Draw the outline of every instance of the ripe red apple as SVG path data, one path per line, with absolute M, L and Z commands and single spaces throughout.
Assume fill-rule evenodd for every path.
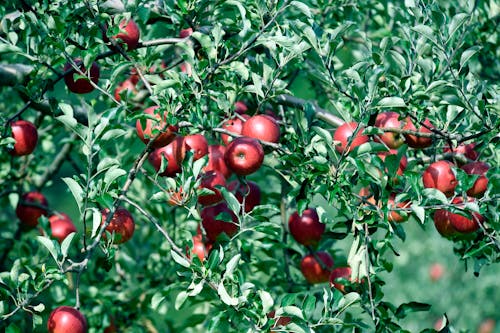
M 174 140 L 164 147 L 157 149 L 150 153 L 148 159 L 157 172 L 159 171 L 161 166 L 162 156 L 165 157 L 168 164 L 164 171 L 159 176 L 165 176 L 172 177 L 181 171 L 181 163 L 185 156 L 186 147 L 182 136 L 177 136 Z
M 72 66 L 69 62 L 64 66 L 64 72 L 71 71 L 63 77 L 67 87 L 70 91 L 75 93 L 82 94 L 88 93 L 94 90 L 94 86 L 90 83 L 89 78 L 89 74 L 83 65 L 82 59 L 75 59 L 74 62 L 78 67 L 85 75 L 85 77 L 75 71 Z M 93 62 L 90 69 L 90 80 L 95 84 L 97 84 L 100 76 L 100 70 L 98 64 L 95 62 Z M 75 80 L 75 75 L 77 77 Z
M 496 322 L 495 320 L 491 318 L 487 318 L 481 322 L 478 328 L 477 333 L 493 333 L 495 332 Z
M 434 212 L 433 219 L 436 229 L 442 236 L 447 237 L 451 237 L 459 235 L 459 233 L 453 226 L 449 218 L 449 211 L 443 209 L 439 209 Z
M 240 118 L 236 117 L 235 118 L 229 119 L 225 121 L 222 125 L 222 129 L 223 129 L 235 134 L 241 135 L 244 122 L 240 119 Z M 233 136 L 226 134 L 221 134 L 221 138 L 223 142 L 227 145 L 233 140 Z M 249 118 L 249 115 L 244 118 Z
M 49 217 L 49 221 L 51 230 L 52 237 L 57 238 L 60 244 L 70 233 L 78 231 L 68 215 L 64 213 L 58 213 L 60 214 L 55 214 Z
M 489 165 L 487 163 L 476 161 L 477 162 L 472 162 L 465 165 L 461 167 L 467 174 L 472 175 L 481 175 L 476 180 L 472 187 L 467 191 L 467 195 L 475 197 L 481 197 L 486 191 L 488 183 L 488 180 L 485 175 L 489 169 Z
M 320 264 L 313 254 L 306 255 L 301 262 L 301 271 L 303 275 L 308 282 L 312 284 L 328 282 L 333 268 L 334 264 L 333 258 L 326 252 L 316 252 L 316 256 L 321 260 L 322 264 Z
M 180 39 L 181 38 L 185 38 L 191 36 L 193 32 L 193 29 L 191 28 L 185 28 L 187 29 L 182 29 L 179 34 Z
M 186 146 L 186 150 L 192 150 L 194 154 L 193 158 L 195 161 L 199 159 L 208 154 L 208 143 L 205 137 L 201 134 L 192 134 L 194 135 L 189 135 L 184 137 L 184 141 Z
M 131 19 L 129 20 L 122 20 L 119 25 L 120 32 L 114 36 L 110 37 L 111 39 L 116 40 L 117 44 L 124 48 L 124 44 L 127 45 L 127 50 L 131 51 L 137 48 L 139 41 L 140 36 L 140 32 L 139 28 L 135 22 Z M 107 43 L 109 42 L 109 38 L 106 36 L 103 36 L 103 40 Z
M 230 210 L 225 202 L 222 202 L 215 205 L 206 207 L 201 211 L 202 225 L 206 233 L 206 235 L 209 241 L 216 241 L 218 236 L 222 233 L 226 234 L 230 237 L 236 234 L 238 230 L 238 224 L 239 224 L 237 216 Z M 233 221 L 226 221 L 228 218 Z
M 276 319 L 275 324 L 271 327 L 273 328 L 277 328 L 281 326 L 285 326 L 289 324 L 292 320 L 291 317 L 287 316 L 281 316 L 277 318 Z M 267 314 L 267 317 L 271 319 L 275 319 L 276 312 L 274 309 Z M 271 330 L 270 333 L 275 333 L 276 331 Z
M 192 238 L 193 241 L 193 245 L 191 249 L 187 248 L 187 257 L 191 259 L 191 254 L 195 254 L 200 260 L 202 263 L 207 258 L 212 247 L 212 244 L 210 243 L 205 244 L 203 241 L 203 237 L 200 228 L 198 228 L 198 233 L 194 236 Z
M 151 118 L 147 118 L 145 122 L 145 127 L 142 126 L 143 120 L 142 121 L 138 119 L 136 123 L 136 130 L 137 134 L 142 141 L 146 144 L 154 137 L 160 132 L 162 133 L 154 140 L 153 146 L 154 148 L 158 148 L 163 147 L 167 145 L 175 139 L 176 133 L 178 129 L 177 126 L 171 126 L 166 123 L 166 112 L 161 116 L 161 112 L 156 112 L 154 111 L 160 107 L 158 106 L 153 106 L 144 110 L 145 114 L 154 116 L 158 121 L 154 122 Z
M 409 147 L 416 148 L 426 148 L 432 146 L 432 138 L 428 137 L 421 137 L 414 135 L 409 134 L 405 134 L 404 136 Z M 416 132 L 417 130 L 410 117 L 405 118 L 405 124 L 403 128 L 405 130 L 414 131 Z M 431 133 L 433 132 L 426 127 L 434 128 L 430 121 L 426 118 L 423 123 L 428 127 L 422 126 L 418 129 L 418 132 L 425 133 Z
M 83 314 L 75 308 L 67 306 L 61 306 L 53 310 L 50 315 L 48 320 L 47 327 L 49 333 L 87 333 L 88 325 L 87 327 L 87 322 Z
M 35 149 L 37 145 L 38 139 L 38 135 L 37 130 L 34 124 L 28 121 L 24 120 L 18 120 L 11 123 L 12 136 L 16 141 L 13 148 L 10 153 L 15 156 L 22 156 L 31 154 Z
M 124 208 L 119 207 L 116 210 L 112 218 L 110 224 L 106 228 L 107 231 L 111 233 L 115 233 L 114 243 L 120 244 L 125 242 L 132 238 L 135 228 L 135 224 L 132 216 L 129 211 Z M 109 209 L 105 208 L 102 212 L 102 224 L 104 224 L 106 220 L 109 213 Z M 103 238 L 105 238 L 105 234 L 103 234 Z
M 16 208 L 16 214 L 22 224 L 28 227 L 34 227 L 38 224 L 38 220 L 42 215 L 47 216 L 47 209 L 40 207 L 30 206 L 22 202 L 37 204 L 46 207 L 48 206 L 48 202 L 44 195 L 38 192 L 33 191 L 23 194 Z
M 237 180 L 233 180 L 228 186 L 228 189 L 235 194 L 236 197 L 240 204 L 244 204 L 244 208 L 245 212 L 249 212 L 253 210 L 254 207 L 260 204 L 261 198 L 261 194 L 259 186 L 255 182 L 251 181 L 246 181 L 246 184 L 241 182 Z
M 377 115 L 375 122 L 375 126 L 383 129 L 386 128 L 394 128 L 398 129 L 402 128 L 402 124 L 399 119 L 399 114 L 394 112 L 382 112 Z M 385 132 L 375 139 L 381 141 L 386 144 L 389 148 L 396 149 L 400 147 L 404 142 L 404 138 L 401 134 L 390 132 Z
M 422 176 L 423 183 L 425 188 L 435 188 L 444 193 L 448 197 L 452 196 L 456 187 L 458 182 L 452 169 L 452 165 L 450 162 L 441 160 L 433 163 L 425 170 Z
M 335 131 L 333 139 L 341 143 L 335 147 L 339 153 L 343 153 L 347 149 L 348 152 L 352 151 L 356 147 L 360 146 L 360 145 L 369 141 L 368 136 L 362 134 L 363 132 L 363 127 L 360 127 L 356 135 L 352 140 L 350 144 L 348 150 L 348 144 L 354 132 L 358 125 L 358 123 L 354 122 L 348 122 L 350 123 L 345 123 L 339 127 Z
M 474 232 L 480 228 L 479 223 L 484 222 L 484 217 L 480 214 L 475 212 L 469 213 L 470 212 L 461 211 L 460 213 L 456 213 L 448 212 L 448 217 L 453 228 L 459 232 L 466 234 Z M 457 197 L 452 200 L 452 204 L 458 205 L 456 206 L 463 209 L 464 205 L 459 205 L 464 202 L 462 197 Z M 475 200 L 472 198 L 468 198 L 469 203 Z
M 242 135 L 264 141 L 274 143 L 278 143 L 280 139 L 280 128 L 278 124 L 275 119 L 267 115 L 256 115 L 249 118 L 243 125 L 241 132 Z
M 264 158 L 264 152 L 262 146 L 256 139 L 247 137 L 237 137 L 227 147 L 224 157 L 225 163 L 232 171 L 238 175 L 248 175 L 257 171 L 262 165 Z
M 206 206 L 214 204 L 218 202 L 222 201 L 223 197 L 220 191 L 215 187 L 220 186 L 226 186 L 226 180 L 222 173 L 214 170 L 215 171 L 208 171 L 201 175 L 201 180 L 200 189 L 205 188 L 210 190 L 214 192 L 213 194 L 200 195 L 198 198 L 198 202 L 202 205 Z
M 245 114 L 248 110 L 248 106 L 242 101 L 237 101 L 235 104 L 235 112 L 239 114 Z
M 403 175 L 408 163 L 407 157 L 406 156 L 402 156 L 401 161 L 400 159 L 399 167 L 396 173 L 397 175 L 401 176 Z M 389 151 L 385 152 L 381 152 L 377 154 L 382 160 L 383 161 L 385 161 L 386 156 L 391 155 L 397 155 L 398 153 L 398 151 L 394 149 L 390 149 Z
M 210 145 L 208 148 L 208 157 L 209 155 L 208 163 L 204 169 L 205 172 L 214 170 L 219 171 L 223 174 L 226 179 L 227 179 L 231 176 L 232 172 L 227 166 L 225 162 L 224 157 L 226 151 L 226 147 L 221 145 Z
M 131 79 L 127 79 L 117 86 L 114 92 L 114 97 L 119 103 L 121 100 L 121 95 L 122 93 L 127 94 L 136 94 L 137 92 L 135 85 L 138 82 L 134 83 Z
M 479 157 L 479 155 L 475 149 L 475 143 L 465 144 L 462 143 L 456 147 L 452 147 L 446 146 L 444 148 L 444 152 L 447 153 L 451 153 L 464 155 L 467 158 L 474 161 Z
M 433 263 L 429 268 L 429 276 L 432 281 L 437 281 L 443 277 L 445 269 L 444 268 L 440 263 Z
M 289 218 L 289 224 L 288 224 L 290 232 L 294 239 L 299 243 L 303 245 L 312 245 L 314 246 L 318 244 L 325 230 L 325 224 L 321 223 L 315 208 L 310 208 L 305 210 L 304 210 L 301 216 L 299 216 L 298 212 L 294 212 Z
M 332 286 L 343 293 L 345 293 L 346 292 L 345 287 L 342 283 L 338 282 L 337 279 L 342 279 L 346 280 L 351 281 L 351 277 L 352 271 L 350 267 L 338 267 L 334 269 L 333 269 L 330 275 L 329 282 L 330 280 L 330 286 Z
M 393 194 L 389 197 L 388 202 L 388 206 L 389 210 L 388 217 L 388 221 L 400 223 L 408 220 L 408 214 L 404 215 L 402 215 L 398 212 L 399 208 L 405 209 L 411 206 L 411 203 L 408 201 L 399 202 L 395 203 L 395 194 Z

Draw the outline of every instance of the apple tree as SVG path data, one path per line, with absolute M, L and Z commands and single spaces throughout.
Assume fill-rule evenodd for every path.
M 500 7 L 495 1 L 341 0 L 152 1 L 115 0 L 49 1 L 24 0 L 0 4 L 0 150 L 0 234 L 0 329 L 9 332 L 254 332 L 409 331 L 401 321 L 432 306 L 412 299 L 396 304 L 385 299 L 383 274 L 398 271 L 390 259 L 407 238 L 408 225 L 417 225 L 428 234 L 441 233 L 463 265 L 465 274 L 480 275 L 482 268 L 500 262 L 498 149 L 500 54 L 498 30 Z M 442 333 L 453 329 L 452 317 L 441 324 Z

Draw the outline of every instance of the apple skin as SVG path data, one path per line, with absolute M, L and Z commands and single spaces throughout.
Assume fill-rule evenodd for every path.
M 459 233 L 453 226 L 450 221 L 449 216 L 449 211 L 443 209 L 439 209 L 434 212 L 433 218 L 436 229 L 442 236 L 448 238 L 453 237 L 459 235 Z
M 345 287 L 343 284 L 336 281 L 338 279 L 344 279 L 350 281 L 351 281 L 351 277 L 352 271 L 350 267 L 338 267 L 333 269 L 329 278 L 331 288 L 332 286 L 343 293 L 346 293 Z
M 381 128 L 402 128 L 402 124 L 399 118 L 399 114 L 394 112 L 382 112 L 377 115 L 374 126 Z M 375 139 L 384 143 L 391 149 L 396 149 L 400 147 L 404 142 L 404 138 L 401 134 L 389 132 L 385 132 Z
M 404 222 L 408 220 L 408 214 L 405 216 L 398 213 L 398 208 L 407 208 L 411 206 L 411 204 L 409 201 L 399 202 L 395 203 L 395 194 L 393 194 L 389 197 L 388 202 L 388 206 L 389 210 L 388 217 L 388 221 L 393 222 L 400 223 Z
M 185 156 L 186 146 L 184 142 L 184 138 L 181 136 L 177 136 L 174 140 L 167 145 L 161 148 L 157 149 L 150 153 L 148 160 L 158 173 L 161 167 L 162 155 L 167 159 L 168 164 L 166 168 L 163 172 L 158 175 L 172 177 L 181 171 L 181 163 Z
M 221 203 L 203 208 L 200 214 L 202 219 L 202 225 L 205 231 L 208 240 L 214 242 L 215 242 L 220 234 L 224 233 L 231 237 L 237 233 L 239 225 L 238 227 L 239 222 L 237 216 L 230 210 L 225 202 L 221 202 Z M 222 220 L 218 220 L 217 216 L 222 213 L 230 214 L 233 223 Z
M 206 258 L 208 258 L 211 248 L 212 250 L 213 243 L 209 242 L 205 243 L 204 241 L 203 243 L 203 236 L 201 232 L 201 228 L 199 226 L 198 229 L 197 234 L 192 237 L 193 243 L 193 245 L 191 249 L 187 248 L 187 257 L 191 259 L 191 254 L 195 255 L 199 258 L 201 262 L 204 262 Z
M 460 214 L 448 212 L 448 217 L 453 228 L 459 232 L 464 234 L 468 234 L 477 231 L 480 227 L 478 222 L 484 222 L 484 218 L 481 214 L 474 212 L 471 214 L 467 212 L 461 212 Z M 463 205 L 458 205 L 464 202 L 462 197 L 457 197 L 452 200 L 452 204 L 455 204 L 459 206 L 463 207 Z M 468 198 L 469 203 L 470 202 L 475 200 L 472 198 Z M 467 214 L 465 216 L 461 214 Z
M 443 277 L 445 270 L 443 266 L 439 263 L 433 263 L 429 268 L 429 276 L 432 281 L 437 281 Z
M 290 232 L 294 239 L 299 243 L 307 246 L 309 245 L 316 246 L 319 242 L 325 230 L 325 224 L 321 223 L 315 208 L 309 208 L 304 210 L 302 215 L 299 216 L 298 212 L 294 212 L 289 218 L 289 222 L 288 224 Z
M 75 75 L 79 75 L 79 73 L 76 73 L 69 61 L 64 67 L 64 72 L 71 70 L 69 73 L 64 76 L 64 80 L 68 89 L 72 92 L 80 94 L 84 94 L 92 92 L 95 88 L 94 87 L 87 78 L 78 77 L 75 81 Z M 90 80 L 95 84 L 97 84 L 100 76 L 100 70 L 98 64 L 95 62 L 93 62 L 90 69 Z M 80 69 L 84 73 L 88 76 L 88 74 L 85 68 L 81 59 L 75 59 L 74 62 Z
M 430 147 L 432 144 L 432 138 L 428 137 L 420 137 L 413 135 L 409 134 L 405 134 L 404 136 L 409 147 L 420 149 Z M 403 128 L 405 130 L 413 131 L 417 131 L 416 127 L 410 117 L 405 118 L 405 124 Z M 432 133 L 432 131 L 422 125 L 418 130 L 418 132 L 425 133 Z M 431 122 L 426 118 L 423 123 L 430 128 L 434 128 Z
M 226 187 L 226 180 L 222 173 L 218 171 L 209 171 L 201 175 L 201 180 L 200 189 L 205 188 L 210 190 L 214 192 L 213 194 L 201 195 L 198 197 L 198 201 L 201 205 L 206 206 L 212 205 L 219 202 L 223 200 L 223 197 L 221 193 L 215 186 L 219 186 Z
M 246 184 L 242 183 L 238 180 L 234 180 L 228 185 L 228 189 L 235 194 L 236 197 L 240 204 L 243 204 L 243 198 L 245 203 L 244 208 L 245 212 L 251 212 L 255 206 L 260 205 L 261 197 L 261 192 L 259 187 L 256 182 L 251 181 L 247 181 Z
M 323 268 L 321 264 L 318 262 L 313 254 L 306 255 L 301 262 L 301 271 L 306 280 L 311 284 L 315 284 L 319 283 L 328 282 L 330 278 L 331 272 L 333 268 L 334 264 L 333 258 L 326 252 L 316 252 L 316 255 L 323 263 L 328 269 Z
M 239 114 L 245 114 L 248 110 L 248 106 L 242 101 L 237 101 L 235 104 L 235 112 Z
M 475 183 L 473 185 L 467 192 L 468 195 L 474 197 L 480 197 L 486 192 L 488 183 L 488 179 L 485 175 L 489 169 L 489 165 L 487 163 L 476 161 L 477 162 L 472 162 L 462 166 L 461 169 L 463 169 L 467 174 L 472 175 L 480 175 L 480 177 L 476 179 Z
M 272 328 L 276 328 L 281 326 L 285 326 L 289 324 L 292 320 L 291 317 L 287 316 L 281 316 L 276 319 L 275 323 L 272 327 Z M 267 317 L 271 319 L 275 319 L 276 313 L 276 312 L 274 309 L 267 314 Z M 275 333 L 276 331 L 271 330 L 270 333 Z
M 12 136 L 16 141 L 13 148 L 10 152 L 11 155 L 16 156 L 22 156 L 31 154 L 35 149 L 37 145 L 38 140 L 38 136 L 37 129 L 34 124 L 28 121 L 24 120 L 17 120 L 11 124 Z
M 335 146 L 335 148 L 339 153 L 343 153 L 347 148 L 348 143 L 350 138 L 353 134 L 355 130 L 359 123 L 353 122 L 348 122 L 338 127 L 334 134 L 333 140 L 341 142 L 340 145 Z M 368 136 L 362 134 L 364 129 L 361 127 L 352 141 L 347 152 L 351 151 L 356 147 L 360 146 L 360 145 L 369 141 Z
M 479 157 L 479 155 L 475 149 L 476 144 L 475 143 L 465 144 L 462 143 L 456 147 L 452 147 L 446 146 L 443 151 L 446 153 L 451 153 L 464 155 L 467 158 L 474 161 Z
M 208 162 L 204 169 L 205 173 L 206 172 L 214 170 L 221 172 L 227 180 L 231 176 L 232 172 L 227 166 L 224 159 L 225 154 L 226 150 L 226 147 L 221 145 L 210 145 L 208 148 L 208 155 L 209 157 Z
M 118 86 L 115 90 L 114 93 L 114 98 L 119 102 L 121 101 L 121 97 L 120 95 L 125 91 L 126 94 L 136 94 L 137 92 L 135 85 L 132 80 L 132 79 L 129 78 L 124 81 L 120 84 Z
M 274 118 L 267 115 L 256 115 L 249 118 L 243 125 L 241 132 L 242 135 L 253 138 L 263 141 L 275 143 L 278 143 L 280 139 L 280 128 L 278 124 Z
M 119 24 L 120 32 L 110 38 L 114 39 L 117 43 L 117 44 L 123 47 L 123 44 L 127 45 L 127 50 L 130 51 L 136 49 L 138 45 L 140 36 L 140 31 L 137 25 L 134 20 L 130 19 L 129 21 L 123 19 Z M 107 43 L 109 43 L 109 40 L 107 36 L 103 36 L 103 40 Z
M 88 328 L 86 319 L 82 313 L 76 309 L 72 307 L 66 306 L 60 306 L 52 311 L 49 317 L 47 324 L 47 328 L 49 333 L 86 333 Z
M 191 28 L 185 28 L 187 29 L 182 29 L 179 34 L 180 39 L 181 38 L 185 38 L 191 36 L 193 32 L 193 29 Z
M 115 236 L 114 241 L 116 244 L 120 244 L 126 242 L 132 238 L 135 228 L 135 224 L 132 216 L 129 211 L 124 208 L 120 207 L 116 209 L 110 223 L 106 228 L 107 232 L 114 233 L 121 237 Z M 102 210 L 102 224 L 104 224 L 106 220 L 109 213 L 109 209 L 105 208 L 107 209 Z M 103 238 L 105 238 L 105 234 L 103 234 Z
M 448 197 L 452 196 L 456 187 L 458 182 L 452 169 L 452 165 L 450 162 L 441 160 L 430 164 L 428 168 L 423 172 L 422 177 L 423 183 L 425 188 L 435 188 L 444 193 Z
M 224 157 L 226 165 L 236 174 L 242 176 L 251 174 L 257 171 L 262 165 L 264 158 L 264 152 L 262 146 L 256 139 L 247 137 L 237 137 L 227 147 Z
M 39 204 L 46 207 L 48 206 L 48 202 L 44 195 L 38 192 L 33 191 L 23 194 L 16 208 L 16 214 L 19 219 L 24 226 L 30 227 L 34 227 L 38 224 L 38 220 L 42 215 L 47 216 L 47 210 L 42 208 L 31 206 L 26 205 L 22 203 L 23 201 L 29 203 L 34 203 Z
M 68 215 L 64 213 L 58 213 L 60 214 L 55 214 L 49 217 L 49 221 L 51 230 L 52 237 L 57 238 L 59 243 L 62 243 L 67 236 L 73 232 L 78 232 L 74 224 Z
M 139 118 L 136 122 L 136 132 L 139 138 L 146 144 L 155 136 L 152 131 L 161 131 L 162 133 L 157 137 L 152 145 L 154 148 L 158 148 L 166 146 L 170 143 L 175 139 L 177 130 L 178 130 L 177 126 L 167 125 L 166 120 L 166 115 L 164 114 L 162 119 L 161 114 L 155 113 L 155 110 L 159 108 L 159 106 L 152 106 L 144 110 L 144 114 L 152 115 L 159 121 L 155 122 L 153 120 L 148 118 L 146 119 L 145 128 L 143 128 L 141 121 Z
M 208 143 L 206 137 L 201 134 L 192 134 L 194 135 L 189 135 L 184 137 L 184 141 L 186 146 L 186 150 L 190 151 L 191 150 L 194 152 L 193 159 L 195 161 L 203 157 L 208 154 Z
M 222 125 L 223 129 L 232 133 L 240 135 L 242 134 L 242 130 L 244 123 L 244 121 L 237 117 L 233 118 L 225 121 Z M 221 138 L 223 142 L 227 145 L 233 140 L 233 136 L 226 134 L 221 134 Z M 242 116 L 247 119 L 251 118 L 247 115 Z

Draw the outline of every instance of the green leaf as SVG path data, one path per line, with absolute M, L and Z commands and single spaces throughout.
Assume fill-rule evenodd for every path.
M 399 97 L 384 97 L 377 103 L 377 107 L 384 108 L 404 107 L 406 107 L 407 106 L 403 99 Z
M 217 291 L 222 301 L 223 302 L 228 305 L 233 306 L 239 305 L 238 304 L 238 299 L 230 296 L 224 286 L 223 281 L 218 285 Z
M 151 308 L 156 311 L 159 305 L 165 298 L 160 292 L 156 292 L 153 296 L 151 300 Z
M 76 232 L 73 232 L 66 236 L 66 237 L 61 244 L 61 251 L 63 258 L 66 258 L 67 256 L 69 247 L 72 241 L 76 234 Z
M 102 223 L 102 214 L 98 209 L 94 208 L 92 208 L 93 213 L 92 216 L 93 217 L 92 222 L 92 232 L 91 236 L 93 239 L 96 235 L 98 230 Z
M 419 206 L 415 204 L 412 204 L 411 207 L 412 210 L 415 214 L 420 222 L 421 223 L 423 224 L 425 221 L 425 210 L 424 208 Z
M 263 309 L 263 313 L 267 313 L 270 311 L 274 304 L 274 301 L 270 293 L 266 291 L 262 290 L 258 290 L 257 293 L 259 296 L 260 297 Z
M 276 316 L 281 316 L 284 314 L 291 315 L 299 318 L 304 319 L 303 313 L 301 309 L 299 307 L 295 306 L 285 306 L 276 310 Z
M 58 256 L 57 252 L 58 252 L 55 246 L 54 241 L 46 237 L 42 236 L 37 236 L 37 240 L 47 249 L 53 258 L 57 263 L 58 260 Z
M 425 188 L 422 193 L 424 197 L 429 199 L 433 199 L 441 203 L 447 204 L 448 202 L 448 200 L 445 194 L 442 192 L 434 188 Z
M 310 9 L 307 5 L 301 2 L 297 1 L 292 1 L 290 4 L 290 5 L 295 7 L 300 11 L 306 16 L 310 19 L 312 16 Z
M 171 252 L 172 257 L 175 262 L 184 267 L 189 268 L 190 266 L 190 265 L 189 261 L 184 258 L 172 249 L 170 252 Z
M 407 314 L 412 312 L 427 311 L 431 308 L 431 305 L 425 303 L 413 302 L 408 302 L 410 303 L 405 303 L 400 305 L 397 309 L 395 313 L 395 316 L 400 319 L 404 318 L 408 315 Z
M 234 194 L 229 191 L 224 187 L 220 187 L 219 189 L 230 209 L 237 214 L 241 211 L 241 206 L 238 200 L 235 196 Z
M 83 194 L 83 190 L 77 182 L 73 179 L 68 177 L 61 178 L 66 184 L 69 188 L 79 208 L 80 212 L 82 211 Z
M 463 68 L 464 66 L 470 59 L 472 57 L 481 49 L 481 47 L 476 45 L 476 46 L 471 47 L 463 52 L 460 59 L 460 68 Z
M 232 276 L 233 273 L 235 268 L 236 268 L 241 257 L 241 254 L 238 254 L 229 260 L 229 261 L 226 266 L 226 270 L 224 273 L 223 278 L 229 277 Z
M 435 38 L 435 34 L 432 28 L 428 26 L 424 25 L 418 25 L 410 29 L 412 30 L 423 36 L 432 42 L 437 45 L 437 41 Z
M 188 296 L 187 292 L 185 291 L 181 291 L 176 297 L 175 301 L 175 305 L 174 306 L 176 310 L 179 310 L 186 300 Z

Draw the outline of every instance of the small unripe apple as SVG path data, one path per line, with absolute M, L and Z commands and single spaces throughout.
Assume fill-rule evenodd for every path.
M 242 135 L 253 138 L 263 141 L 275 143 L 278 143 L 280 138 L 280 128 L 278 124 L 275 119 L 267 115 L 256 115 L 249 118 L 243 125 L 241 132 Z
M 119 207 L 116 210 L 112 218 L 110 224 L 106 228 L 107 231 L 111 233 L 115 233 L 114 243 L 120 244 L 125 242 L 132 238 L 135 228 L 135 224 L 132 216 L 129 211 L 124 208 Z M 102 225 L 106 222 L 107 217 L 109 213 L 109 209 L 105 208 L 102 212 Z M 103 234 L 103 238 L 105 238 L 105 234 Z
M 402 124 L 399 119 L 399 114 L 394 112 L 382 112 L 377 115 L 374 126 L 384 129 L 385 128 L 394 128 L 398 129 L 402 128 Z M 385 132 L 376 139 L 386 144 L 389 148 L 396 149 L 400 147 L 404 142 L 404 138 L 401 134 L 390 132 Z
M 328 282 L 333 268 L 334 264 L 333 258 L 326 252 L 316 252 L 316 255 L 311 254 L 307 255 L 302 259 L 301 264 L 301 271 L 306 280 L 311 284 L 321 283 Z M 315 255 L 321 260 L 321 265 L 315 256 Z
M 208 143 L 205 137 L 201 134 L 192 134 L 194 135 L 189 135 L 184 137 L 184 141 L 186 146 L 186 150 L 189 151 L 193 151 L 193 160 L 197 160 L 203 157 L 208 154 Z
M 44 207 L 48 207 L 48 202 L 44 195 L 38 192 L 32 191 L 33 192 L 28 192 L 22 195 L 20 200 L 16 208 L 16 214 L 22 224 L 28 227 L 34 227 L 38 224 L 38 220 L 42 215 L 47 216 L 47 209 L 40 207 L 30 206 L 22 202 L 37 204 Z
M 291 234 L 295 240 L 299 243 L 303 245 L 309 245 L 316 246 L 319 242 L 325 230 L 325 224 L 321 223 L 315 208 L 310 208 L 303 211 L 302 215 L 298 216 L 298 212 L 295 212 L 290 216 L 288 225 Z
M 410 134 L 405 134 L 404 136 L 409 147 L 416 148 L 420 148 L 418 149 L 430 147 L 432 144 L 432 137 L 422 137 Z M 429 128 L 435 128 L 427 118 L 422 123 L 428 127 L 422 126 L 418 129 L 418 132 L 425 133 L 433 133 Z M 405 124 L 403 129 L 406 130 L 417 132 L 417 130 L 410 117 L 405 118 Z
M 125 48 L 129 51 L 137 48 L 139 41 L 140 35 L 140 31 L 137 25 L 134 20 L 130 19 L 131 20 L 122 20 L 119 25 L 120 32 L 110 38 L 116 41 L 119 46 L 124 48 L 124 43 L 127 47 Z M 107 36 L 103 36 L 103 39 L 106 43 L 110 41 Z
M 63 213 L 59 213 L 53 215 L 49 217 L 49 221 L 51 230 L 52 237 L 57 238 L 60 244 L 66 238 L 70 234 L 77 231 L 77 230 L 71 219 L 67 214 Z
M 100 70 L 98 64 L 95 62 L 92 63 L 90 70 L 90 75 L 85 68 L 81 59 L 75 59 L 74 61 L 77 66 L 85 76 L 84 78 L 80 73 L 77 73 L 69 62 L 64 66 L 64 72 L 71 71 L 63 77 L 67 87 L 70 91 L 75 93 L 82 94 L 89 93 L 95 89 L 94 87 L 90 82 L 91 81 L 95 84 L 97 84 L 100 76 Z M 91 80 L 89 81 L 89 75 Z M 77 77 L 75 80 L 75 75 Z
M 223 174 L 226 179 L 227 179 L 231 176 L 232 172 L 227 166 L 225 162 L 224 157 L 226 151 L 226 147 L 221 145 L 210 145 L 208 148 L 208 157 L 209 155 L 208 163 L 203 170 L 206 172 L 214 170 L 219 171 Z
M 368 136 L 362 134 L 363 132 L 363 127 L 360 127 L 355 137 L 351 141 L 348 150 L 347 148 L 352 136 L 359 124 L 355 122 L 348 122 L 338 127 L 334 134 L 333 141 L 339 141 L 341 145 L 336 145 L 336 149 L 339 153 L 343 153 L 347 149 L 347 153 L 351 151 L 356 147 L 360 146 L 360 145 L 369 141 Z
M 76 309 L 72 307 L 66 306 L 61 306 L 53 310 L 50 315 L 47 324 L 47 328 L 49 333 L 87 333 L 88 328 L 86 319 L 82 313 Z
M 330 275 L 329 282 L 330 280 L 330 286 L 332 286 L 343 293 L 345 293 L 346 292 L 345 287 L 343 284 L 337 281 L 338 279 L 342 279 L 350 281 L 351 277 L 352 271 L 350 267 L 338 267 L 334 269 L 333 269 Z
M 264 152 L 262 146 L 256 139 L 247 137 L 237 137 L 227 147 L 224 157 L 227 166 L 235 173 L 242 176 L 251 174 L 257 171 L 261 166 L 264 159 Z
M 201 175 L 201 181 L 200 188 L 205 188 L 210 190 L 214 192 L 213 194 L 200 195 L 198 198 L 198 202 L 202 205 L 206 206 L 214 204 L 218 202 L 222 201 L 223 197 L 220 191 L 215 187 L 222 186 L 222 187 L 226 186 L 226 180 L 222 173 L 214 170 L 215 171 L 208 171 Z
M 163 172 L 158 175 L 172 177 L 181 171 L 181 164 L 185 156 L 186 147 L 182 136 L 177 136 L 174 140 L 164 147 L 157 149 L 150 153 L 148 160 L 158 173 L 161 167 L 162 157 L 166 158 L 167 166 Z
M 202 219 L 202 225 L 206 233 L 206 235 L 209 241 L 216 241 L 219 235 L 223 233 L 230 237 L 231 237 L 237 233 L 239 225 L 238 217 L 230 210 L 225 202 L 221 202 L 221 203 L 203 208 L 200 214 Z M 229 221 L 225 220 L 229 218 Z
M 448 197 L 452 196 L 456 187 L 458 182 L 452 169 L 452 165 L 449 161 L 441 161 L 433 162 L 424 172 L 422 176 L 423 183 L 425 188 L 435 188 L 444 193 Z
M 234 193 L 238 201 L 239 201 L 242 205 L 244 201 L 244 209 L 247 213 L 253 210 L 254 207 L 260 204 L 261 198 L 261 194 L 259 186 L 255 182 L 246 180 L 246 184 L 239 181 L 235 180 L 228 185 L 228 189 Z
M 489 169 L 489 165 L 486 163 L 478 161 L 475 161 L 462 166 L 461 168 L 469 175 L 481 175 L 476 180 L 472 187 L 467 191 L 467 195 L 475 197 L 480 197 L 486 192 L 488 183 L 488 179 L 485 175 Z
M 16 141 L 13 148 L 10 153 L 15 156 L 22 156 L 31 154 L 35 149 L 37 145 L 38 139 L 38 133 L 36 128 L 34 124 L 28 121 L 24 120 L 18 120 L 11 123 L 12 136 Z
M 145 120 L 145 127 L 142 126 L 144 120 L 137 120 L 136 125 L 136 130 L 137 134 L 142 141 L 146 144 L 160 132 L 162 132 L 156 138 L 153 144 L 153 147 L 156 148 L 164 147 L 170 143 L 175 139 L 177 130 L 178 130 L 177 126 L 171 126 L 166 123 L 166 115 L 165 111 L 162 116 L 160 112 L 154 111 L 160 107 L 158 106 L 152 106 L 144 110 L 145 114 L 154 116 L 157 120 L 156 122 L 149 118 Z

